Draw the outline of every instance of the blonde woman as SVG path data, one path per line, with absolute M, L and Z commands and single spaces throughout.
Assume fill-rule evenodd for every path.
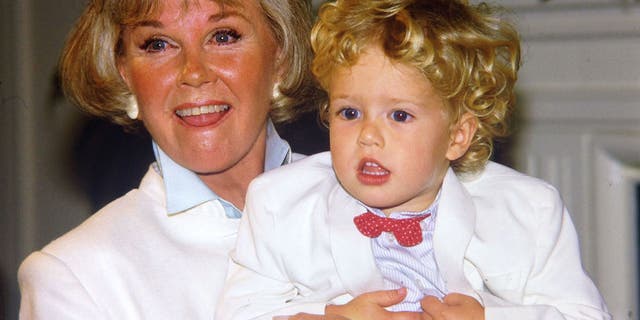
M 19 282 L 22 296 L 20 318 L 28 319 L 210 319 L 215 312 L 217 297 L 221 292 L 228 265 L 228 255 L 233 246 L 248 184 L 258 174 L 290 162 L 295 156 L 274 129 L 273 123 L 290 119 L 305 106 L 311 106 L 315 94 L 308 69 L 310 54 L 308 35 L 311 23 L 309 4 L 296 0 L 91 0 L 69 36 L 60 64 L 63 86 L 69 98 L 86 111 L 124 125 L 141 124 L 151 134 L 156 159 L 136 189 L 107 205 L 79 226 L 28 257 L 19 269 Z

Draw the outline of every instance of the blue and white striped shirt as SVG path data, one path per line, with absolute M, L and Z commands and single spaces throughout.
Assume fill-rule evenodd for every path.
M 423 241 L 418 245 L 411 247 L 404 247 L 398 244 L 392 233 L 383 232 L 379 237 L 371 239 L 372 243 L 372 252 L 377 266 L 384 278 L 385 289 L 397 289 L 401 287 L 407 288 L 407 296 L 402 303 L 386 308 L 392 311 L 422 311 L 420 300 L 427 295 L 435 296 L 441 299 L 446 295 L 446 286 L 440 274 L 435 258 L 433 247 L 433 239 L 439 196 L 427 210 L 420 212 L 393 212 L 388 218 L 399 219 L 409 218 L 430 213 L 432 214 L 421 222 Z M 367 207 L 370 211 L 379 216 L 386 217 L 381 210 Z

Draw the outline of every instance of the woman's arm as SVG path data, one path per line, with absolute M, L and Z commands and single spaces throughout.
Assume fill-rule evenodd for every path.
M 20 319 L 24 320 L 39 319 L 105 319 L 104 315 L 99 310 L 95 302 L 85 289 L 82 284 L 73 273 L 62 261 L 53 256 L 41 251 L 37 251 L 31 254 L 21 265 L 18 272 L 18 278 L 21 294 Z

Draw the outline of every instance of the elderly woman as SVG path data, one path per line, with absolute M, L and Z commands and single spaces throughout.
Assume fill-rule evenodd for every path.
M 65 90 L 70 99 L 87 111 L 127 126 L 140 121 L 151 135 L 156 159 L 137 188 L 106 206 L 78 227 L 28 257 L 21 266 L 19 276 L 22 298 L 21 319 L 211 319 L 226 275 L 229 251 L 233 248 L 246 190 L 250 181 L 262 172 L 291 162 L 292 154 L 288 144 L 278 136 L 272 123 L 292 118 L 302 105 L 310 105 L 315 94 L 307 69 L 309 59 L 308 32 L 312 21 L 308 3 L 298 0 L 91 0 L 70 35 L 61 60 L 61 73 Z

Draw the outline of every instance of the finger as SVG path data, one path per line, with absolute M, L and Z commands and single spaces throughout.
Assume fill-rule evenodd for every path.
M 446 305 L 435 296 L 425 296 L 420 303 L 422 308 L 425 313 L 431 317 L 436 318 L 443 312 L 446 307 Z
M 382 307 L 386 307 L 394 305 L 399 303 L 403 301 L 406 296 L 407 292 L 406 288 L 402 288 L 395 290 L 387 290 L 375 291 L 367 293 L 362 295 L 362 298 L 369 302 L 377 305 Z
M 336 320 L 339 318 L 325 318 L 324 316 L 320 315 L 311 314 L 303 313 L 297 313 L 299 314 L 288 316 L 275 316 L 271 319 L 274 320 L 321 320 L 328 319 Z
M 318 320 L 316 319 L 325 320 L 349 320 L 348 318 L 343 316 L 337 315 L 327 315 L 323 316 L 320 316 L 320 318 L 306 318 L 302 320 Z
M 307 319 L 306 316 L 306 314 L 296 314 L 298 315 L 284 316 L 275 316 L 271 319 L 274 320 L 303 320 Z
M 470 317 L 474 319 L 484 319 L 484 308 L 480 302 L 473 297 L 461 294 L 451 294 L 444 297 L 444 304 L 450 308 L 446 312 L 444 310 L 442 314 L 453 319 L 458 319 L 458 317 L 463 316 Z
M 444 297 L 443 302 L 446 304 L 450 306 L 459 306 L 480 304 L 475 298 L 462 294 L 457 293 L 453 293 Z
M 447 295 L 443 298 L 443 302 L 446 304 L 451 305 L 459 305 L 465 303 L 469 297 L 465 295 L 457 293 L 452 293 Z

